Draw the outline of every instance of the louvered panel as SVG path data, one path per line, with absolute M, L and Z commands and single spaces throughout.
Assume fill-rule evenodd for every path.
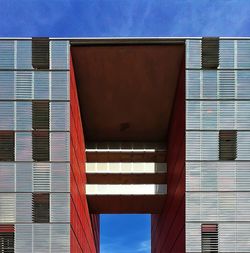
M 1 90 L 0 95 L 0 99 L 14 99 L 14 72 L 8 71 L 0 71 L 0 84 Z
M 18 101 L 20 102 L 16 102 L 16 130 L 32 130 L 32 103 L 30 102 L 24 102 Z
M 220 71 L 218 72 L 219 76 L 219 97 L 222 98 L 235 98 L 235 71 L 231 70 L 223 70 L 225 71 Z
M 209 69 L 215 69 L 218 67 L 219 63 L 219 38 L 215 37 L 206 37 L 202 38 L 202 50 L 201 54 L 202 60 L 202 68 Z
M 14 161 L 15 159 L 15 136 L 14 131 L 0 131 L 0 151 L 1 149 L 0 156 L 0 161 Z
M 250 68 L 250 40 L 237 40 L 237 67 L 240 68 Z
M 19 69 L 32 69 L 32 44 L 30 40 L 28 41 L 16 41 L 17 46 L 16 53 L 17 53 L 16 58 L 16 68 Z
M 235 119 L 236 121 L 235 111 L 236 107 L 236 103 L 232 101 L 220 101 L 220 103 L 218 105 L 219 109 L 219 113 L 218 118 L 219 116 L 218 123 L 218 128 L 221 129 L 234 129 L 236 128 L 236 124 Z
M 234 191 L 238 190 L 238 186 L 236 184 L 236 168 L 237 164 L 234 162 L 222 162 L 224 163 L 219 162 L 215 164 L 210 164 L 209 168 L 215 166 L 218 174 L 218 190 L 221 191 Z
M 201 194 L 198 192 L 186 192 L 186 222 L 195 221 L 200 221 L 201 219 Z
M 49 47 L 49 39 L 46 37 L 35 37 L 37 38 L 32 38 L 32 65 L 34 69 L 49 69 L 50 52 Z
M 186 101 L 186 121 L 187 129 L 200 129 L 204 130 L 206 129 L 210 130 L 223 129 L 229 129 L 250 130 L 250 103 L 247 101 L 194 101 Z
M 250 235 L 250 224 L 248 223 L 238 223 L 236 227 L 237 234 L 236 241 L 236 251 L 244 253 L 243 252 L 247 253 L 250 252 L 250 245 L 249 241 Z
M 50 180 L 51 176 L 51 165 L 48 163 L 34 163 L 33 166 L 33 191 L 36 192 L 49 192 L 51 188 L 51 184 Z
M 237 192 L 237 199 L 236 198 L 237 209 L 236 213 L 237 217 L 236 220 L 241 221 L 246 221 L 250 222 L 250 211 L 249 213 L 250 207 L 250 192 Z
M 66 253 L 70 252 L 70 225 L 68 224 L 52 224 L 51 227 L 51 252 L 56 253 Z
M 194 132 L 186 132 L 186 160 L 218 160 L 218 132 L 200 132 L 196 131 Z
M 186 162 L 186 191 L 200 191 L 201 187 L 201 169 L 202 163 L 200 162 Z
M 203 79 L 201 83 L 203 94 L 200 94 L 204 97 L 202 98 L 216 98 L 217 96 L 217 88 L 218 90 L 217 84 L 217 80 L 218 72 L 214 70 L 203 70 L 201 74 L 202 74 Z
M 48 100 L 50 97 L 50 72 L 48 71 L 35 71 L 34 74 L 34 99 L 38 100 L 43 99 L 44 99 Z
M 201 224 L 197 223 L 186 223 L 186 252 L 188 253 L 192 253 L 201 252 L 201 229 L 200 231 Z
M 224 221 L 228 221 L 235 220 L 236 218 L 236 193 L 234 192 L 221 192 L 219 193 L 218 194 L 218 202 L 219 200 L 218 207 L 218 218 L 215 220 Z
M 16 219 L 16 215 L 15 217 L 16 211 L 16 200 L 15 193 L 0 193 L 0 223 L 15 223 Z
M 219 43 L 220 43 L 219 60 L 220 65 L 220 69 L 227 68 L 234 68 L 235 56 L 235 50 L 234 52 L 235 45 L 235 41 L 233 40 L 223 40 L 221 39 Z
M 33 237 L 33 233 L 32 224 L 16 224 L 15 227 L 15 252 L 20 253 L 32 253 L 33 251 L 32 247 Z
M 50 121 L 50 117 L 49 101 L 32 101 L 32 128 L 35 130 L 49 130 Z
M 201 129 L 201 114 L 202 102 L 198 101 L 186 101 L 186 128 L 189 129 Z
M 51 52 L 51 68 L 54 69 L 68 69 L 69 67 L 69 42 L 67 41 L 52 41 L 50 42 Z
M 14 192 L 15 190 L 15 164 L 13 163 L 0 163 L 0 192 Z
M 16 76 L 16 99 L 32 99 L 33 95 L 32 93 L 33 79 L 33 75 L 31 71 L 17 71 L 15 72 Z
M 50 252 L 50 225 L 48 224 L 33 224 L 33 252 L 36 253 L 45 253 Z
M 200 214 L 200 220 L 203 221 L 214 221 L 218 219 L 218 207 L 220 204 L 220 202 L 217 193 L 211 192 L 204 192 L 200 194 L 200 209 L 201 207 Z
M 235 223 L 220 223 L 219 226 L 220 226 L 219 233 L 219 252 L 237 252 L 236 249 L 237 232 L 237 228 L 235 227 L 239 224 Z M 240 252 L 242 252 L 241 250 Z
M 235 160 L 237 157 L 237 132 L 234 130 L 220 130 L 219 133 L 219 160 L 227 160 L 225 161 L 231 160 Z
M 16 132 L 16 152 L 15 150 L 16 156 L 16 161 L 32 161 L 32 133 L 30 132 Z
M 34 161 L 49 161 L 50 159 L 50 143 L 49 132 L 47 131 L 35 131 L 33 132 L 32 133 L 32 157 Z
M 250 162 L 237 162 L 236 165 L 236 186 L 238 191 L 249 191 L 250 193 Z
M 239 129 L 250 130 L 250 101 L 238 101 L 236 105 L 237 109 L 237 114 L 236 112 L 237 118 L 237 129 Z
M 200 87 L 201 75 L 201 71 L 197 70 L 186 70 L 186 98 L 200 98 Z
M 32 218 L 34 223 L 49 223 L 50 221 L 50 197 L 49 193 L 33 193 L 32 196 Z
M 51 145 L 51 161 L 69 161 L 69 133 L 67 132 L 52 132 L 50 133 Z
M 19 223 L 31 223 L 32 221 L 32 193 L 17 193 L 16 196 L 16 222 Z
M 51 72 L 51 99 L 60 100 L 69 100 L 69 73 L 66 71 L 61 71 L 59 72 Z
M 8 227 L 12 227 L 13 231 L 0 231 L 0 252 L 5 253 L 14 253 L 15 245 L 15 241 L 14 226 L 10 226 Z
M 0 130 L 14 130 L 14 110 L 14 102 L 6 102 L 0 101 Z
M 217 191 L 217 190 L 219 183 L 217 182 L 218 180 L 218 172 L 216 167 L 214 166 L 210 166 L 210 164 L 208 163 L 202 163 L 201 172 L 201 179 L 200 183 L 201 185 L 201 190 L 204 191 Z
M 202 242 L 201 240 L 202 246 L 202 252 L 205 253 L 218 253 L 218 225 L 216 224 L 202 224 L 201 226 Z
M 51 191 L 54 192 L 69 192 L 70 188 L 70 171 L 69 164 L 67 163 L 52 163 L 51 166 Z
M 201 40 L 186 40 L 186 68 L 201 68 Z
M 237 162 L 231 161 L 227 162 L 186 162 L 186 191 L 199 191 L 203 190 L 220 191 L 250 191 L 250 169 L 249 171 L 250 163 L 248 162 Z M 200 182 L 206 180 L 206 176 L 210 177 L 213 177 L 214 173 L 215 168 L 217 172 L 217 178 L 212 183 L 213 187 L 209 185 L 209 189 L 207 188 L 205 184 Z M 210 176 L 210 170 L 212 171 Z
M 250 99 L 250 84 L 249 86 L 250 80 L 250 71 L 246 71 L 242 70 L 243 71 L 237 71 L 237 84 L 236 89 L 237 87 L 237 92 L 238 98 Z
M 50 222 L 70 222 L 70 194 L 68 193 L 53 193 L 49 196 L 51 196 L 51 213 Z
M 32 192 L 32 163 L 26 163 L 20 162 L 22 163 L 16 163 L 16 191 L 19 192 Z
M 3 69 L 14 69 L 14 52 L 15 44 L 14 40 L 10 41 L 0 41 L 0 68 Z
M 63 131 L 69 131 L 69 114 L 70 116 L 69 109 L 69 103 L 67 102 L 52 102 L 51 104 L 50 102 L 51 118 L 51 131 L 58 131 L 56 130 Z
M 239 131 L 237 133 L 237 160 L 250 160 L 250 132 L 246 131 L 243 132 Z

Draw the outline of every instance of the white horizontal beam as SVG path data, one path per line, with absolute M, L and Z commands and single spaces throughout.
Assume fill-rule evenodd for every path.
M 131 185 L 113 184 L 102 185 L 92 184 L 87 184 L 86 187 L 86 194 L 89 195 L 163 195 L 167 194 L 167 185 L 165 184 L 143 184 L 139 185 L 135 184 Z
M 111 163 L 95 163 L 89 162 L 91 163 L 86 163 L 86 173 L 126 173 L 130 174 L 135 173 L 166 173 L 167 171 L 167 164 L 165 163 L 152 163 L 134 162 L 136 163 L 130 162 L 132 163 L 125 162 L 121 162 L 115 163 L 117 162 Z

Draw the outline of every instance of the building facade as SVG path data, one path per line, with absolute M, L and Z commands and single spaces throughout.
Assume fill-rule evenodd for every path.
M 250 38 L 190 38 L 107 40 L 31 38 L 23 39 L 0 39 L 0 253 L 90 252 L 99 252 L 99 213 L 152 213 L 152 252 L 185 252 L 189 253 L 202 252 L 239 253 L 250 252 Z M 152 124 L 153 116 L 140 126 L 136 120 L 142 116 L 139 104 L 143 96 L 148 97 L 156 86 L 160 94 L 166 85 L 171 97 L 162 97 L 163 101 L 170 100 L 168 125 Z M 138 103 L 134 107 L 132 96 L 130 102 L 135 112 L 131 120 L 120 121 L 119 132 L 103 121 L 112 122 L 112 107 L 117 106 L 121 115 L 126 115 L 129 105 L 119 108 L 120 104 L 112 96 L 122 94 L 119 100 L 134 93 Z M 127 88 L 132 92 L 115 90 L 112 94 L 112 82 L 121 82 L 124 87 L 137 87 L 122 75 L 122 70 L 129 74 L 130 79 L 143 84 L 137 89 Z M 152 101 L 152 113 L 147 106 L 147 114 L 157 115 L 157 121 L 161 122 L 163 111 L 153 105 L 157 100 Z M 176 70 L 176 76 L 163 76 L 156 80 L 164 70 L 165 66 L 169 73 Z M 108 102 L 111 106 L 109 114 L 101 114 Z M 142 89 L 144 83 L 150 87 L 149 93 Z M 98 95 L 99 88 L 110 93 Z M 153 134 L 158 133 L 166 131 L 167 135 Z M 166 79 L 174 85 L 165 84 Z

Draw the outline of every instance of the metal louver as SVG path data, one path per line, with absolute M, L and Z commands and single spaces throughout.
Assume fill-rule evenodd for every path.
M 32 64 L 33 68 L 38 69 L 49 69 L 49 38 L 45 37 L 34 37 L 36 38 L 32 38 Z
M 219 159 L 222 160 L 235 160 L 237 157 L 237 132 L 234 130 L 220 130 L 219 133 Z
M 0 225 L 0 252 L 3 253 L 14 253 L 14 246 L 15 242 L 14 235 L 14 225 Z
M 213 37 L 204 37 L 206 38 L 202 38 L 202 68 L 207 69 L 217 69 L 219 65 L 219 38 Z
M 33 222 L 38 223 L 48 223 L 50 222 L 49 215 L 50 211 L 49 210 L 49 193 L 33 193 L 32 196 L 32 214 Z
M 14 161 L 15 157 L 14 153 L 14 131 L 0 131 L 0 151 L 1 149 L 0 156 L 0 161 Z
M 218 225 L 216 224 L 203 224 L 201 225 L 202 241 L 202 252 L 205 253 L 214 253 L 218 252 Z
M 49 128 L 49 101 L 33 101 L 32 104 L 32 126 L 34 130 L 48 130 Z
M 32 134 L 32 157 L 34 161 L 48 161 L 50 160 L 49 151 L 50 150 L 49 145 L 49 132 L 47 131 L 34 131 Z

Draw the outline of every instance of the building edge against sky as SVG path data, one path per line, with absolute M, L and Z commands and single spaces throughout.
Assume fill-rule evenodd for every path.
M 5 252 L 99 252 L 99 213 L 111 212 L 116 213 L 129 212 L 152 213 L 152 252 L 250 252 L 250 145 L 250 38 L 194 38 L 82 39 L 10 38 L 0 40 L 0 175 L 0 249 Z M 89 66 L 95 66 L 97 58 L 103 63 L 111 59 L 117 60 L 117 73 L 122 70 L 118 68 L 124 64 L 127 72 L 133 55 L 138 64 L 159 59 L 161 63 L 155 68 L 149 64 L 137 69 L 140 73 L 129 73 L 134 80 L 148 82 L 140 75 L 146 67 L 151 74 L 148 88 L 152 83 L 163 66 L 171 69 L 171 62 L 175 67 L 176 76 L 161 75 L 174 84 L 172 98 L 165 142 L 166 146 L 162 148 L 162 136 L 152 135 L 152 140 L 133 140 L 133 125 L 125 121 L 121 123 L 119 135 L 106 132 L 110 139 L 103 141 L 102 136 L 95 139 L 83 117 L 83 108 L 92 108 L 93 101 L 83 101 L 82 79 L 90 83 L 87 92 L 95 92 L 90 88 L 99 81 Z M 175 50 L 177 59 L 167 57 L 165 63 L 163 58 Z M 113 75 L 107 77 L 104 72 L 101 76 L 106 85 Z M 86 56 L 86 62 L 76 58 L 78 53 Z M 154 107 L 154 113 L 158 113 L 159 107 Z M 121 45 L 120 50 L 113 49 L 117 45 Z M 127 130 L 125 141 L 121 137 Z M 151 129 L 150 122 L 144 125 Z M 80 76 L 81 71 L 88 76 Z M 109 200 L 112 205 L 104 205 Z M 113 72 L 114 78 L 120 78 Z M 104 70 L 115 66 L 109 65 Z M 96 122 L 90 120 L 94 127 Z M 102 106 L 98 100 L 97 106 Z M 165 125 L 158 130 L 164 130 Z

